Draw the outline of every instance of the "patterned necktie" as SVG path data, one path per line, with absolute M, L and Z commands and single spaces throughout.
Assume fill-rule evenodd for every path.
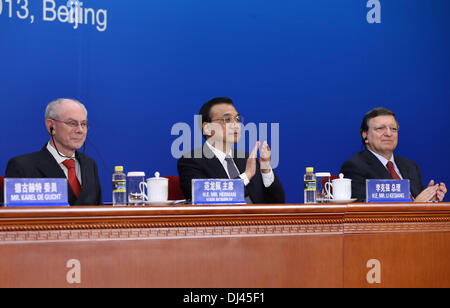
M 393 163 L 390 160 L 387 164 L 388 171 L 389 171 L 393 179 L 401 179 L 397 172 L 395 171 Z
M 68 170 L 68 180 L 71 187 L 76 197 L 78 198 L 80 194 L 82 189 L 80 184 L 76 175 L 75 165 L 75 161 L 72 159 L 68 159 L 63 162 L 64 166 L 66 166 Z

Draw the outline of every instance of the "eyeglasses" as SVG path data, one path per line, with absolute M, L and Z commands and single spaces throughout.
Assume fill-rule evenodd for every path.
M 240 115 L 236 115 L 238 116 L 225 116 L 222 118 L 216 119 L 212 119 L 211 122 L 218 121 L 223 121 L 224 124 L 236 123 L 240 124 L 244 122 L 244 118 Z
M 78 121 L 72 120 L 66 121 L 62 121 L 54 119 L 51 119 L 54 121 L 63 123 L 73 129 L 77 129 L 80 125 L 82 129 L 89 129 L 90 127 L 90 123 L 87 122 L 83 122 L 79 123 Z
M 381 133 L 379 134 L 383 133 L 383 134 L 387 132 L 388 128 L 387 126 L 381 126 L 379 127 L 374 127 L 373 130 L 377 133 Z M 399 127 L 389 127 L 389 129 L 392 133 L 397 134 L 399 129 Z

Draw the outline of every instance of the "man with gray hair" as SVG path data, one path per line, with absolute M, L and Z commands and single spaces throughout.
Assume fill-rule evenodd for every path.
M 362 202 L 366 199 L 366 179 L 408 179 L 410 182 L 410 188 L 411 198 L 416 202 L 442 202 L 447 192 L 446 183 L 438 183 L 431 179 L 427 187 L 423 185 L 420 169 L 417 163 L 401 156 L 393 154 L 398 144 L 399 130 L 399 125 L 396 117 L 393 111 L 383 107 L 379 107 L 371 110 L 364 116 L 361 126 L 360 131 L 361 140 L 366 149 L 356 154 L 344 163 L 341 168 L 341 172 L 348 178 L 352 179 L 352 197 Z
M 102 196 L 97 165 L 93 159 L 82 153 L 78 152 L 85 142 L 89 125 L 87 118 L 87 111 L 84 105 L 78 101 L 73 99 L 66 99 L 62 98 L 52 102 L 47 106 L 45 114 L 45 125 L 50 138 L 49 142 L 43 147 L 41 151 L 13 158 L 9 161 L 6 169 L 5 178 L 68 178 L 68 199 L 70 205 L 102 205 Z

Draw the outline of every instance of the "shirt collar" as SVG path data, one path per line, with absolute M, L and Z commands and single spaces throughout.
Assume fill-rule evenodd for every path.
M 228 154 L 226 154 L 219 150 L 214 147 L 213 147 L 207 140 L 206 143 L 209 148 L 219 160 L 222 164 L 227 156 L 233 157 L 232 154 L 232 150 L 231 148 Z
M 58 153 L 56 149 L 50 144 L 50 141 L 47 145 L 47 149 L 50 153 L 54 157 L 58 164 L 62 164 L 67 158 L 61 157 Z M 76 161 L 75 154 L 71 157 Z
M 375 152 L 369 149 L 368 150 L 373 154 L 374 154 L 383 165 L 384 166 L 386 167 L 388 162 L 391 161 L 394 165 L 395 167 L 396 165 L 394 160 L 394 156 L 393 154 L 389 160 Z

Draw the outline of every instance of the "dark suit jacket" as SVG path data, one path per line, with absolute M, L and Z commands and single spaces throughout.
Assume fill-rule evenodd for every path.
M 13 158 L 9 162 L 6 169 L 5 178 L 66 178 L 62 169 L 45 146 L 41 151 Z M 97 166 L 94 160 L 82 153 L 76 152 L 76 157 L 80 164 L 82 176 L 82 191 L 77 199 L 71 188 L 68 184 L 68 199 L 70 205 L 102 205 L 102 195 Z M 1 198 L 3 199 L 3 194 Z
M 207 146 L 203 146 L 203 150 L 199 148 L 185 155 L 178 160 L 178 170 L 180 178 L 180 185 L 184 194 L 187 199 L 192 199 L 191 183 L 192 179 L 227 179 L 228 176 L 223 166 L 219 160 Z M 270 203 L 285 203 L 285 193 L 280 181 L 275 173 L 275 179 L 271 186 L 267 188 L 264 186 L 259 164 L 257 161 L 257 169 L 254 177 L 250 180 L 249 184 L 245 187 L 246 196 L 249 196 L 255 204 Z M 239 152 L 240 155 L 235 151 L 237 157 L 246 157 L 244 158 L 233 158 L 235 163 L 241 174 L 245 172 L 247 159 L 250 154 Z
M 357 199 L 361 202 L 366 200 L 366 179 L 393 179 L 386 167 L 380 162 L 378 158 L 369 151 L 365 150 L 356 154 L 342 165 L 341 171 L 344 175 L 344 177 L 352 179 L 352 197 Z M 403 179 L 410 179 L 410 190 L 413 197 L 417 197 L 425 188 L 423 184 L 419 167 L 415 162 L 400 156 L 394 155 L 395 162 L 399 169 Z

